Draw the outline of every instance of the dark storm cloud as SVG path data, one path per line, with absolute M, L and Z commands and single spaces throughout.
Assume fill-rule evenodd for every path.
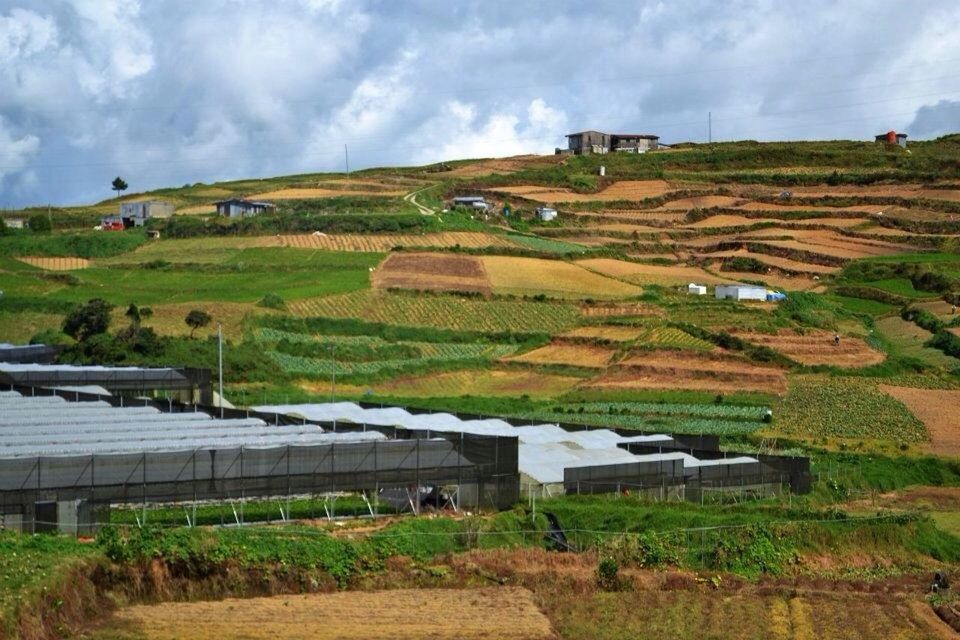
M 74 0 L 0 0 L 0 206 L 87 201 L 109 196 L 109 180 L 122 174 L 135 190 L 228 178 L 343 168 L 343 145 L 348 143 L 353 167 L 427 162 L 441 159 L 552 151 L 567 132 L 589 127 L 657 132 L 669 141 L 706 139 L 708 110 L 712 112 L 715 139 L 865 138 L 882 129 L 912 127 L 912 137 L 936 135 L 957 128 L 955 101 L 960 100 L 960 41 L 950 32 L 960 13 L 954 2 L 773 2 L 477 1 L 473 2 L 324 0 L 262 2 L 239 0 Z

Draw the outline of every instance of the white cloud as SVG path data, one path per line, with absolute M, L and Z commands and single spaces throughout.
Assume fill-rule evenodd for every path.
M 714 138 L 868 137 L 877 126 L 908 130 L 912 138 L 958 128 L 950 100 L 960 100 L 953 77 L 960 46 L 950 28 L 960 20 L 960 6 L 950 0 L 909 3 L 815 0 L 797 6 L 765 0 L 737 0 L 734 6 L 701 0 L 679 3 L 654 0 L 528 3 L 511 0 L 439 4 L 426 0 L 282 0 L 266 5 L 256 0 L 0 0 L 0 164 L 8 167 L 4 194 L 18 203 L 74 200 L 102 192 L 103 179 L 121 174 L 137 189 L 234 177 L 339 169 L 348 142 L 352 166 L 405 164 L 455 158 L 551 151 L 571 129 L 609 128 L 662 134 L 666 142 L 706 138 L 706 112 L 713 112 Z
M 8 176 L 15 175 L 24 168 L 36 154 L 40 145 L 40 140 L 37 136 L 28 134 L 17 137 L 8 129 L 4 120 L 0 117 L 0 181 Z

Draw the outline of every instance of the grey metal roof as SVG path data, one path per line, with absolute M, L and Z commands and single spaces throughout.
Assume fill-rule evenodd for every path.
M 0 458 L 193 450 L 197 449 L 252 448 L 386 440 L 386 436 L 376 431 L 337 433 L 328 433 L 316 425 L 271 425 L 258 418 L 219 419 L 202 412 L 186 413 L 164 413 L 153 407 L 114 407 L 104 401 L 82 402 L 69 402 L 57 396 L 28 397 L 14 392 L 0 392 Z

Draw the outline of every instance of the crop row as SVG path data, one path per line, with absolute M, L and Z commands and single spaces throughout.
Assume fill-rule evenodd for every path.
M 391 325 L 435 327 L 471 331 L 494 332 L 546 332 L 563 330 L 576 324 L 579 314 L 574 306 L 566 304 L 517 300 L 484 300 L 451 296 L 414 296 L 401 294 L 361 291 L 351 293 L 301 300 L 290 305 L 291 311 L 297 315 L 336 318 L 354 318 Z
M 590 402 L 577 405 L 576 411 L 582 408 L 585 413 L 596 414 L 646 416 L 685 416 L 690 417 L 732 419 L 761 421 L 768 408 L 761 406 L 753 406 L 718 404 L 617 402 Z
M 521 417 L 533 420 L 542 420 L 546 422 L 560 422 L 595 425 L 655 432 L 716 435 L 745 435 L 753 432 L 764 426 L 760 421 L 729 420 L 697 417 L 661 416 L 652 419 L 634 415 L 612 415 L 608 413 L 578 413 L 574 414 L 541 412 L 526 413 Z
M 651 328 L 638 339 L 638 344 L 653 346 L 657 346 L 706 351 L 713 349 L 714 345 L 702 339 L 693 336 L 678 328 L 665 326 Z
M 798 376 L 792 379 L 778 419 L 779 428 L 786 432 L 803 437 L 824 437 L 892 440 L 898 442 L 921 442 L 928 438 L 923 424 L 901 403 L 879 389 L 877 385 L 869 381 L 853 378 Z
M 417 366 L 425 366 L 479 359 L 492 360 L 512 354 L 517 348 L 511 345 L 461 344 L 435 343 L 410 343 L 422 348 L 424 356 L 420 358 L 387 359 L 359 362 L 315 358 L 292 355 L 274 351 L 267 351 L 284 373 L 296 375 L 315 376 L 331 376 L 335 371 L 337 375 L 374 375 L 392 371 L 399 371 Z

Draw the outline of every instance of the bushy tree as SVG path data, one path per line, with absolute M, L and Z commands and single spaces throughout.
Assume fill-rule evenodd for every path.
M 52 224 L 49 217 L 45 214 L 39 213 L 29 217 L 28 224 L 30 230 L 36 233 L 49 233 L 52 229 Z
M 117 191 L 117 197 L 119 198 L 121 192 L 127 189 L 128 185 L 121 177 L 117 176 L 112 182 L 112 190 Z
M 208 325 L 212 321 L 212 317 L 204 311 L 196 309 L 194 309 L 187 314 L 184 321 L 191 329 L 190 337 L 193 337 L 195 331 Z
M 113 306 L 101 299 L 93 299 L 85 303 L 77 306 L 67 315 L 63 322 L 62 327 L 63 332 L 78 341 L 83 341 L 93 336 L 106 333 L 110 324 L 110 312 Z

